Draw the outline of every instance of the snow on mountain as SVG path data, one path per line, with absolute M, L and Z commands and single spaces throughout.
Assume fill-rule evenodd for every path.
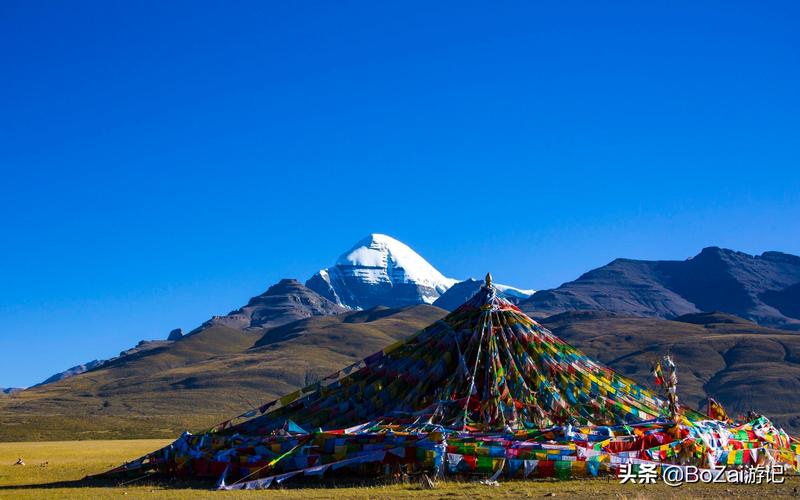
M 495 288 L 505 295 L 515 297 L 522 299 L 527 298 L 533 295 L 537 291 L 532 289 L 522 289 L 506 285 L 495 283 L 494 286 Z
M 367 309 L 378 305 L 398 307 L 422 303 L 440 305 L 439 299 L 456 285 L 457 289 L 445 303 L 459 305 L 477 291 L 483 282 L 470 279 L 465 281 L 446 277 L 406 244 L 384 234 L 371 234 L 357 243 L 350 249 L 339 257 L 334 266 L 321 270 L 306 282 L 306 286 L 335 303 L 355 309 Z M 520 300 L 530 297 L 535 291 L 495 283 L 496 288 L 509 298 Z
M 334 266 L 320 271 L 309 279 L 306 286 L 334 302 L 355 309 L 366 309 L 379 305 L 398 307 L 422 303 L 432 303 L 458 280 L 446 277 L 407 245 L 389 236 L 381 234 L 371 234 L 357 243 L 350 249 L 339 257 Z
M 455 284 L 437 299 L 432 305 L 451 311 L 470 299 L 473 295 L 479 291 L 484 284 L 484 280 L 476 280 L 472 278 L 466 279 Z M 518 303 L 523 300 L 529 298 L 536 290 L 527 290 L 501 284 L 495 283 L 492 285 L 507 299 L 514 303 Z
M 388 280 L 394 283 L 416 283 L 434 288 L 442 292 L 458 281 L 444 276 L 416 252 L 402 242 L 383 234 L 373 234 L 359 242 L 337 260 L 337 266 L 357 268 L 356 272 L 366 282 L 377 283 Z

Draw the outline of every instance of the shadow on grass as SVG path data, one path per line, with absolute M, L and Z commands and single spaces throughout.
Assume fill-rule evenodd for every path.
M 7 491 L 19 491 L 41 489 L 74 488 L 104 488 L 147 487 L 163 489 L 200 490 L 216 490 L 216 482 L 209 480 L 195 479 L 173 478 L 162 476 L 144 476 L 140 478 L 106 478 L 90 477 L 78 480 L 44 483 L 0 486 L 0 493 Z M 273 486 L 271 489 L 324 489 L 400 485 L 404 484 L 411 487 L 418 486 L 419 480 L 413 477 L 407 482 L 396 481 L 383 478 L 370 479 L 358 478 L 338 477 L 336 478 L 298 478 L 291 482 Z
M 209 481 L 193 480 L 172 480 L 168 478 L 147 478 L 139 480 L 128 480 L 97 478 L 85 478 L 80 480 L 60 481 L 46 483 L 11 485 L 0 486 L 0 492 L 19 490 L 49 489 L 64 488 L 114 488 L 137 487 L 150 487 L 164 489 L 187 489 L 210 490 L 215 489 L 215 484 Z

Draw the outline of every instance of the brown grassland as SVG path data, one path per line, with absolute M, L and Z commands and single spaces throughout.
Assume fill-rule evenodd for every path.
M 145 479 L 125 485 L 110 483 L 88 483 L 80 480 L 87 475 L 99 473 L 164 445 L 169 440 L 149 439 L 145 440 L 113 440 L 0 443 L 0 498 L 127 498 L 285 498 L 308 499 L 335 498 L 340 499 L 361 498 L 389 499 L 403 497 L 448 499 L 481 497 L 492 498 L 594 497 L 615 498 L 669 498 L 788 497 L 800 495 L 800 479 L 790 476 L 784 484 L 756 485 L 687 485 L 671 488 L 661 483 L 654 485 L 623 485 L 613 478 L 565 481 L 507 481 L 494 488 L 474 482 L 439 481 L 435 490 L 426 490 L 415 484 L 345 486 L 327 483 L 323 486 L 288 484 L 283 488 L 260 491 L 217 492 L 210 483 L 178 483 Z M 18 458 L 24 458 L 25 466 L 13 465 Z

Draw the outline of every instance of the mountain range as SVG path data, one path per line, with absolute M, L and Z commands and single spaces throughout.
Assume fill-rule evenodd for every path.
M 375 233 L 357 243 L 328 268 L 318 272 L 304 284 L 294 279 L 283 279 L 229 314 L 214 316 L 184 336 L 179 329 L 171 331 L 168 340 L 144 341 L 117 357 L 72 368 L 28 390 L 3 390 L 0 394 L 0 439 L 55 439 L 76 435 L 84 437 L 132 437 L 165 436 L 213 424 L 223 417 L 298 388 L 409 335 L 435 321 L 471 297 L 483 284 L 483 280 L 447 278 L 403 242 Z M 699 407 L 711 395 L 737 413 L 756 407 L 791 430 L 800 430 L 800 336 L 788 330 L 797 330 L 800 257 L 772 251 L 756 256 L 713 247 L 686 261 L 649 261 L 618 259 L 555 289 L 536 292 L 503 285 L 495 285 L 501 293 L 579 349 L 646 385 L 651 382 L 647 369 L 657 354 L 671 351 L 679 363 L 682 399 Z
M 800 257 L 779 252 L 765 252 L 758 256 L 716 247 L 704 248 L 697 256 L 681 261 L 657 261 L 617 259 L 607 265 L 588 272 L 573 281 L 565 283 L 555 289 L 539 291 L 519 304 L 522 310 L 533 317 L 542 318 L 568 311 L 596 310 L 613 312 L 622 315 L 671 319 L 687 314 L 708 311 L 720 311 L 736 315 L 766 326 L 800 331 Z
M 258 330 L 280 326 L 303 318 L 341 314 L 348 311 L 368 309 L 378 306 L 394 308 L 433 303 L 447 310 L 457 306 L 475 293 L 483 282 L 471 278 L 462 281 L 444 276 L 422 257 L 405 244 L 389 236 L 375 233 L 366 236 L 338 258 L 334 266 L 321 270 L 308 279 L 305 286 L 295 279 L 284 279 L 271 286 L 263 293 L 250 299 L 247 304 L 224 315 L 215 315 L 192 331 L 188 335 L 219 326 L 245 331 Z M 56 373 L 35 386 L 51 383 L 98 368 L 127 355 L 181 339 L 183 335 L 182 329 L 173 329 L 166 341 L 154 340 L 143 340 L 135 347 L 122 352 L 116 358 L 89 361 Z M 532 295 L 535 290 L 527 290 L 500 284 L 495 285 L 512 300 L 517 302 Z

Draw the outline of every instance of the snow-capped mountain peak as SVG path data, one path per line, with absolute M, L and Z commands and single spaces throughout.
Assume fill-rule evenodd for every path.
M 306 282 L 307 287 L 337 304 L 354 309 L 367 309 L 379 305 L 391 307 L 400 307 L 423 303 L 439 305 L 445 308 L 459 305 L 477 291 L 483 282 L 470 279 L 462 281 L 446 277 L 409 246 L 385 234 L 374 233 L 362 239 L 338 258 L 334 266 L 319 271 Z M 523 300 L 533 294 L 534 290 L 527 290 L 495 283 L 496 288 L 510 299 Z
M 370 235 L 356 243 L 352 248 L 340 256 L 336 263 L 337 266 L 358 268 L 358 272 L 366 282 L 378 283 L 387 279 L 393 283 L 415 283 L 425 285 L 436 289 L 441 293 L 458 281 L 445 276 L 407 245 L 387 235 L 375 233 Z
M 375 233 L 364 238 L 339 257 L 334 266 L 320 271 L 305 284 L 311 289 L 337 303 L 356 309 L 366 309 L 377 305 L 402 306 L 423 303 L 432 303 L 458 280 L 446 277 L 407 245 L 387 235 Z

